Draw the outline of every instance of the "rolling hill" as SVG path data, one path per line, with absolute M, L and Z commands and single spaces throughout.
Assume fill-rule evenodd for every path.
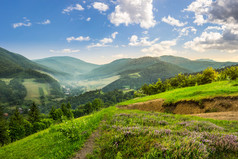
M 33 97 L 39 101 L 41 96 L 44 96 L 41 90 L 47 90 L 43 88 L 48 87 L 48 91 L 45 91 L 45 95 L 49 95 L 52 97 L 62 97 L 62 91 L 60 85 L 57 80 L 50 76 L 49 74 L 54 75 L 63 75 L 63 73 L 58 72 L 52 69 L 36 63 L 20 55 L 6 50 L 0 47 L 0 83 L 1 95 L 0 102 L 10 106 L 15 105 L 15 106 L 23 103 L 25 99 L 30 100 L 34 98 L 28 98 L 32 96 L 31 92 L 36 92 L 37 96 Z M 30 86 L 28 87 L 27 83 L 30 84 L 27 81 L 31 80 L 34 86 L 34 87 Z
M 70 75 L 70 78 L 77 76 L 81 74 L 89 72 L 99 67 L 99 65 L 88 63 L 76 58 L 65 56 L 61 56 L 63 57 L 52 57 L 36 60 L 33 61 L 39 64 L 43 65 L 47 67 L 55 70 L 59 72 L 63 72 L 66 74 Z
M 162 56 L 158 58 L 162 61 L 171 63 L 190 70 L 193 72 L 199 72 L 207 68 L 208 67 L 213 67 L 215 69 L 223 68 L 224 67 L 238 64 L 237 62 L 217 62 L 209 60 L 190 60 L 186 58 L 173 56 Z
M 190 73 L 191 71 L 187 69 L 165 62 L 157 60 L 157 63 L 156 63 L 144 68 L 133 70 L 128 70 L 121 73 L 120 72 L 121 78 L 115 81 L 103 88 L 103 91 L 108 92 L 106 91 L 111 91 L 115 89 L 136 89 L 140 88 L 143 84 L 147 83 L 148 84 L 156 82 L 159 79 L 157 78 L 161 78 L 161 80 L 164 80 L 173 76 L 179 73 Z

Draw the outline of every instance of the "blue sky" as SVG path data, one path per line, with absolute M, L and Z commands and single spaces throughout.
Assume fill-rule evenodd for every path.
M 230 0 L 125 0 L 56 0 L 1 0 L 0 5 L 0 46 L 11 51 L 21 54 L 30 59 L 36 59 L 54 56 L 72 56 L 86 61 L 100 64 L 107 63 L 119 58 L 135 58 L 143 56 L 151 56 L 172 55 L 186 57 L 192 59 L 210 58 L 219 61 L 238 61 L 238 1 Z

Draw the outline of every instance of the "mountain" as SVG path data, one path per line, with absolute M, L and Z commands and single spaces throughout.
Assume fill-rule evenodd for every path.
M 191 71 L 189 70 L 176 65 L 161 61 L 156 61 L 158 62 L 147 67 L 135 70 L 128 70 L 124 72 L 121 73 L 121 78 L 115 81 L 103 88 L 103 91 L 107 92 L 116 89 L 136 89 L 140 88 L 143 84 L 147 83 L 148 84 L 152 83 L 157 82 L 158 78 L 162 79 L 160 80 L 166 80 L 164 79 L 170 78 L 179 73 L 190 73 Z
M 108 64 L 103 65 L 95 69 L 90 72 L 79 76 L 80 79 L 92 79 L 90 80 L 96 79 L 112 77 L 112 76 L 119 75 L 124 72 L 129 71 L 135 72 L 137 71 L 148 67 L 159 62 L 162 62 L 158 59 L 160 58 L 148 57 L 141 57 L 143 58 L 132 59 L 128 58 L 126 59 L 122 59 L 116 60 Z
M 201 61 L 214 62 L 218 62 L 211 59 L 198 59 L 195 61 Z
M 208 67 L 213 67 L 215 69 L 223 68 L 224 67 L 238 64 L 237 62 L 219 62 L 203 60 L 190 60 L 186 58 L 173 56 L 162 56 L 158 58 L 162 61 L 171 63 L 179 66 L 190 70 L 194 72 L 199 72 L 207 68 Z
M 38 100 L 43 100 L 43 97 L 47 96 L 47 98 L 54 97 L 62 97 L 62 91 L 60 85 L 57 81 L 48 74 L 57 75 L 63 74 L 62 73 L 55 71 L 42 65 L 36 63 L 18 54 L 14 53 L 0 47 L 0 95 L 1 93 L 0 102 L 2 104 L 16 105 L 21 104 L 26 100 L 30 100 L 34 99 Z M 36 99 L 35 95 L 37 96 Z
M 60 56 L 62 57 L 53 57 L 36 60 L 33 61 L 39 64 L 43 65 L 49 68 L 53 69 L 57 71 L 62 72 L 69 74 L 72 79 L 72 76 L 77 76 L 77 75 L 89 72 L 99 67 L 99 65 L 88 63 L 76 58 L 64 56 Z

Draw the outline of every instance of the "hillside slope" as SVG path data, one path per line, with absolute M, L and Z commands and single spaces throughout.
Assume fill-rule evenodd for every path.
M 132 70 L 128 70 L 121 73 L 120 72 L 121 78 L 115 81 L 103 88 L 103 91 L 108 92 L 106 91 L 111 91 L 115 89 L 126 89 L 124 88 L 131 89 L 136 89 L 140 88 L 143 84 L 147 83 L 148 84 L 152 83 L 157 82 L 158 78 L 161 78 L 161 80 L 164 80 L 173 76 L 179 73 L 190 73 L 191 71 L 187 69 L 185 69 L 176 65 L 175 65 L 161 61 L 155 61 L 158 63 L 156 63 L 144 68 Z
M 56 159 L 71 158 L 82 148 L 87 139 L 92 133 L 96 129 L 100 126 L 101 136 L 96 142 L 96 147 L 93 152 L 88 156 L 91 158 L 114 158 L 118 157 L 125 158 L 157 158 L 155 157 L 179 158 L 237 158 L 238 146 L 237 136 L 238 128 L 238 121 L 233 121 L 206 119 L 191 116 L 154 112 L 148 112 L 136 110 L 123 110 L 115 107 L 111 107 L 102 110 L 96 113 L 57 125 L 55 125 L 46 130 L 37 133 L 5 146 L 0 149 L 0 158 L 4 159 L 13 158 L 11 159 L 22 158 L 39 158 Z M 125 105 L 133 103 L 143 102 L 148 100 L 162 98 L 173 102 L 192 99 L 197 100 L 209 97 L 226 96 L 232 96 L 237 95 L 238 89 L 237 85 L 238 81 L 222 81 L 204 85 L 177 89 L 155 95 L 132 100 L 121 103 L 119 105 Z
M 186 58 L 173 56 L 162 56 L 158 58 L 162 61 L 171 63 L 179 66 L 190 70 L 194 72 L 199 72 L 207 68 L 208 67 L 213 67 L 215 69 L 223 68 L 224 67 L 238 64 L 237 62 L 217 62 L 209 60 L 190 60 Z
M 77 76 L 77 75 L 89 72 L 99 67 L 99 65 L 88 63 L 76 58 L 64 56 L 60 57 L 53 57 L 36 60 L 33 61 L 37 63 L 53 69 L 60 72 L 63 72 L 70 75 L 71 77 L 73 76 Z

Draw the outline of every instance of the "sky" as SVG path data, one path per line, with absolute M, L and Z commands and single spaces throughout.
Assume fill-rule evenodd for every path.
M 120 58 L 136 58 L 144 56 L 151 56 L 156 57 L 166 55 L 180 56 L 192 59 L 212 59 L 218 61 L 238 61 L 238 0 L 0 0 L 0 46 L 13 52 L 18 53 L 30 59 L 38 59 L 55 56 L 72 56 L 91 63 L 104 64 Z

